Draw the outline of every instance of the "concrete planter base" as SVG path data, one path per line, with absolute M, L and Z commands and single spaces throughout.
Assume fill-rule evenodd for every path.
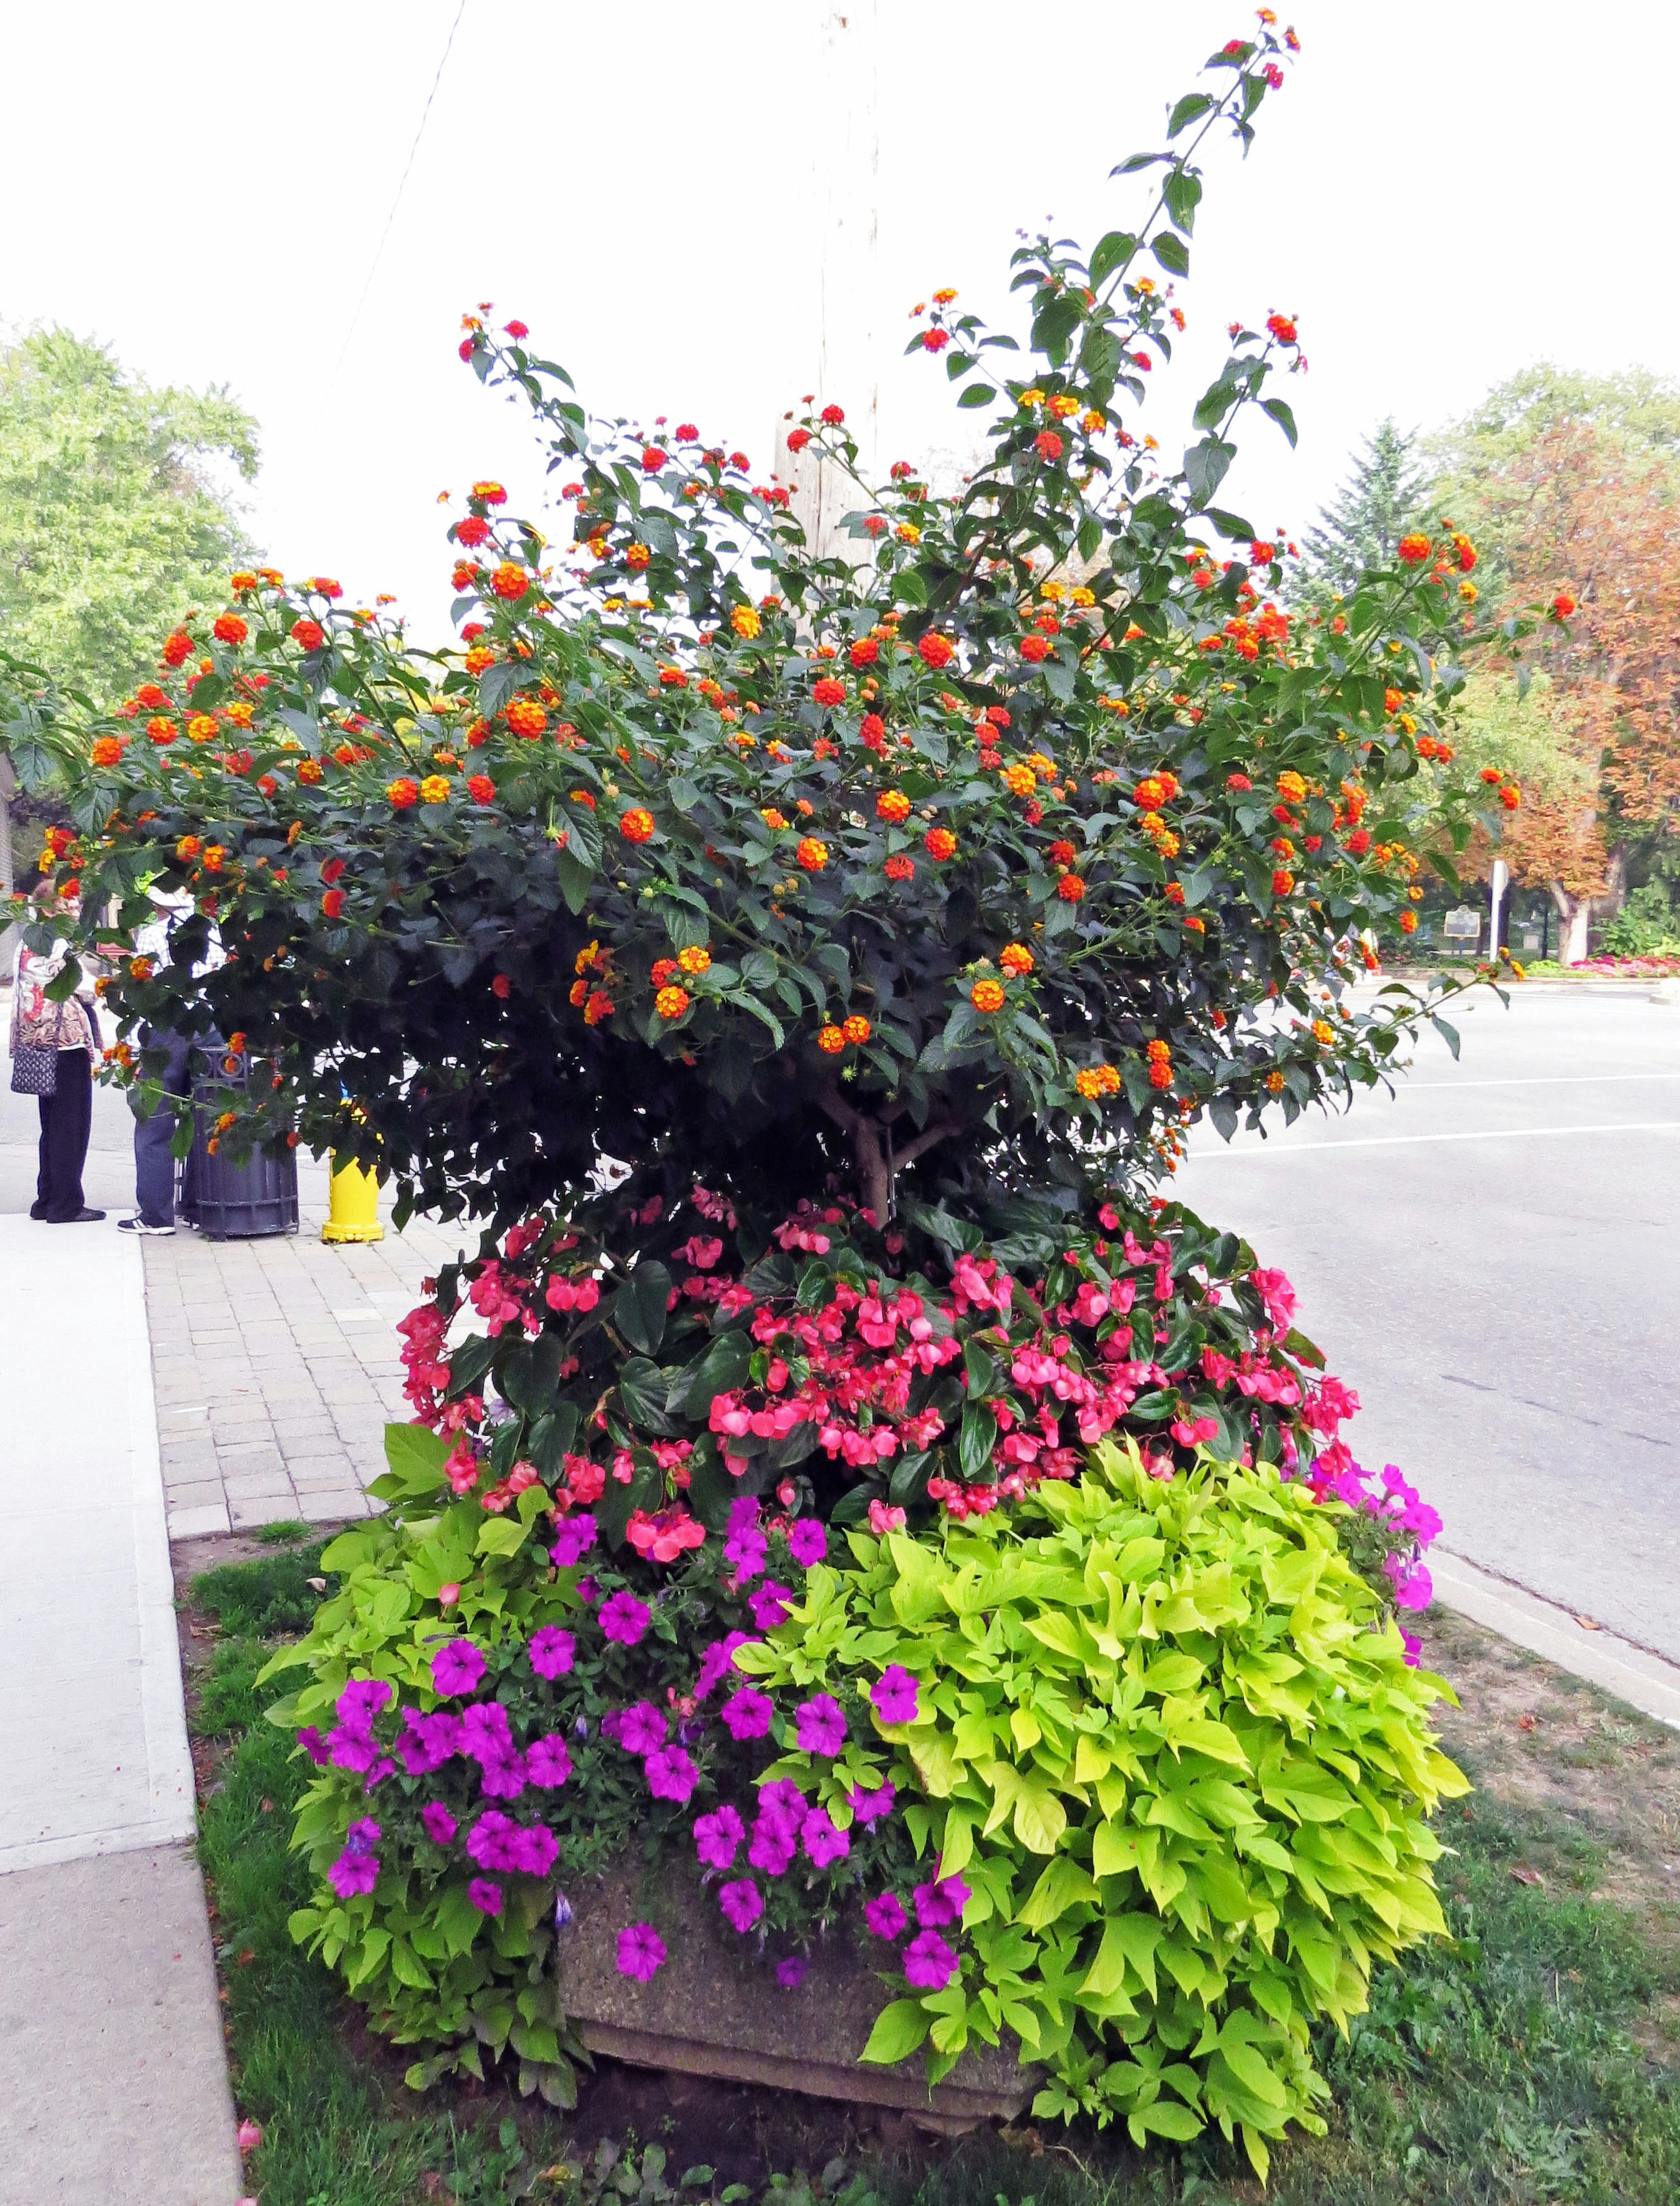
M 795 1991 L 783 1989 L 752 1936 L 739 1937 L 685 1879 L 651 1890 L 622 1864 L 595 1884 L 571 1894 L 575 1918 L 559 1935 L 559 1994 L 565 2013 L 590 2051 L 637 2065 L 898 2110 L 927 2129 L 954 2135 L 990 2120 L 1012 2120 L 1024 2112 L 1044 2077 L 1019 2059 L 1019 2043 L 1006 2033 L 1000 2047 L 971 2046 L 944 2082 L 929 2091 L 921 2051 L 891 2068 L 859 2061 L 876 2016 L 897 1991 L 872 1970 L 849 1935 L 842 1933 L 813 1954 L 805 1980 Z M 667 1946 L 667 1959 L 649 1984 L 625 1977 L 617 1968 L 617 1940 L 621 1929 L 640 1920 L 652 1923 Z

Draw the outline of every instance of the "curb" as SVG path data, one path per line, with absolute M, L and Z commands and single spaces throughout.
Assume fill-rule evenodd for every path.
M 1543 1599 L 1460 1558 L 1436 1548 L 1429 1557 L 1435 1600 L 1573 1675 L 1594 1684 L 1645 1714 L 1680 1731 L 1680 1666 L 1602 1627 L 1588 1631 L 1572 1612 Z

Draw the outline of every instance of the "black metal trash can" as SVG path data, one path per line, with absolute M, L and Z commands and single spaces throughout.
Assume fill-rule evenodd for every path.
M 300 1225 L 295 1153 L 289 1147 L 277 1152 L 259 1145 L 242 1165 L 209 1146 L 226 1089 L 244 1088 L 248 1067 L 237 1073 L 195 1081 L 194 1090 L 194 1139 L 182 1170 L 176 1213 L 209 1238 L 255 1237 L 296 1232 Z

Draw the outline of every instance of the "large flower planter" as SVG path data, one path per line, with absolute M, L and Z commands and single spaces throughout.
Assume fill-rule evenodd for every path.
M 922 2127 L 952 2135 L 989 2120 L 1014 2120 L 1027 2108 L 1043 2072 L 1020 2061 L 1018 2043 L 1006 2032 L 998 2048 L 974 2044 L 942 2084 L 928 2088 L 921 2051 L 891 2068 L 859 2061 L 877 2014 L 903 1988 L 877 1974 L 845 1934 L 816 1950 L 801 1985 L 784 1990 L 753 1937 L 738 1937 L 685 1881 L 653 1888 L 623 1863 L 572 1896 L 575 1918 L 559 1935 L 559 1991 L 566 2014 L 589 2051 L 634 2064 L 903 2111 Z M 651 1923 L 667 1946 L 667 1959 L 649 1983 L 625 1976 L 617 1969 L 617 1932 L 637 1920 Z

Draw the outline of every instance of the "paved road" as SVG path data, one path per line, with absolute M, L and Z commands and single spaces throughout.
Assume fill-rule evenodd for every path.
M 1443 1547 L 1680 1662 L 1680 1007 L 1617 990 L 1517 987 L 1508 1012 L 1490 995 L 1455 1017 L 1464 1040 L 1459 1064 L 1432 1035 L 1396 1101 L 1368 1097 L 1345 1119 L 1310 1116 L 1267 1142 L 1199 1136 L 1177 1187 L 1209 1219 L 1246 1234 L 1266 1263 L 1282 1266 L 1298 1287 L 1301 1323 L 1364 1404 L 1347 1437 L 1364 1462 L 1398 1462 L 1445 1517 Z

